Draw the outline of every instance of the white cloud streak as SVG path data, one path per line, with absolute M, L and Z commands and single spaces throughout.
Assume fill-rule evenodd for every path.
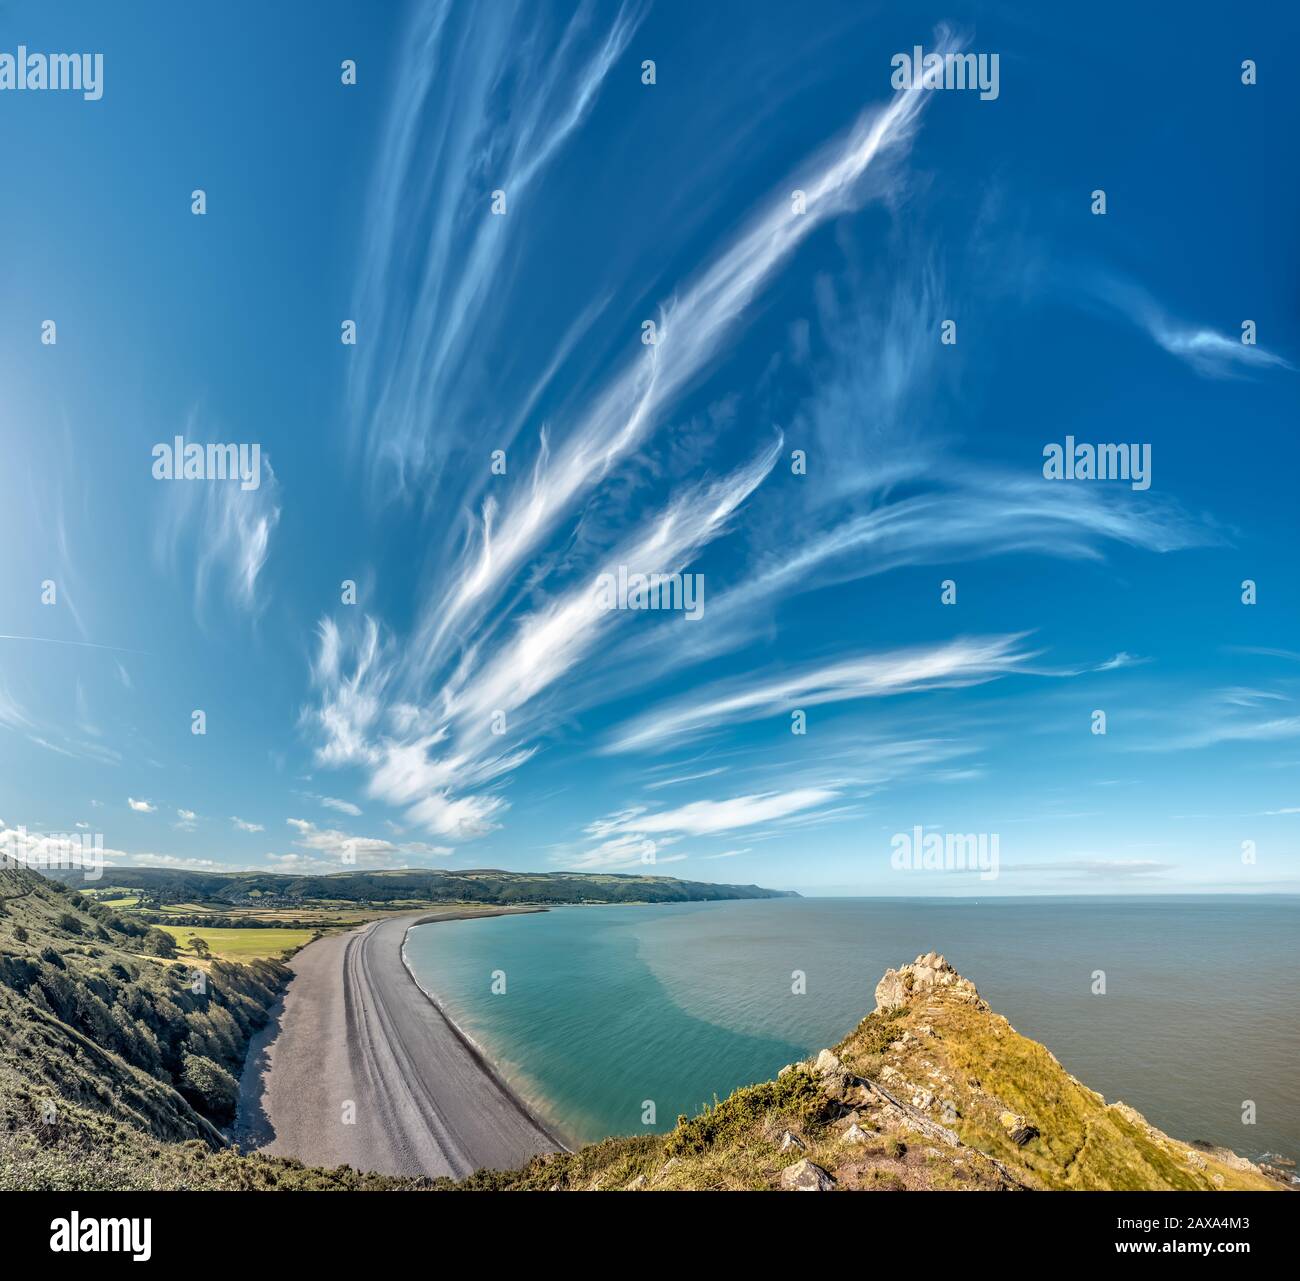
M 1231 378 L 1272 367 L 1290 370 L 1295 368 L 1289 361 L 1257 344 L 1243 343 L 1241 331 L 1231 335 L 1175 318 L 1140 285 L 1106 272 L 1094 272 L 1081 279 L 1085 292 L 1116 312 L 1145 332 L 1158 346 L 1186 363 L 1200 376 L 1214 378 Z
M 1019 648 L 1020 634 L 986 638 L 960 639 L 939 646 L 905 649 L 822 664 L 765 678 L 722 681 L 632 720 L 607 744 L 605 751 L 622 753 L 676 744 L 727 725 L 768 716 L 789 715 L 792 710 L 848 700 L 889 696 L 929 689 L 958 687 L 989 681 L 1021 668 L 1034 655 Z
M 861 197 L 863 176 L 879 158 L 901 152 L 910 144 L 926 101 L 926 93 L 917 88 L 899 93 L 886 107 L 866 112 L 849 132 L 779 188 L 734 242 L 662 309 L 658 342 L 629 360 L 553 454 L 543 449 L 529 483 L 500 507 L 486 505 L 477 547 L 468 550 L 449 592 L 427 614 L 414 640 L 424 659 L 419 673 L 425 675 L 444 658 L 444 644 L 491 604 L 575 500 L 645 439 L 667 409 L 716 355 L 759 292 L 811 233 L 828 219 L 851 208 Z M 806 192 L 806 213 L 793 213 L 787 192 L 793 187 Z

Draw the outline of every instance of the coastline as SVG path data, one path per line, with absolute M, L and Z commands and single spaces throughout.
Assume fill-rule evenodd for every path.
M 293 977 L 267 1023 L 250 1044 L 241 1078 L 238 1114 L 230 1136 L 245 1150 L 296 1158 L 308 1164 L 414 1176 L 462 1178 L 480 1167 L 515 1168 L 539 1153 L 561 1150 L 564 1146 L 499 1073 L 487 1056 L 418 982 L 405 959 L 406 938 L 414 925 L 546 909 L 473 908 L 393 916 L 314 941 L 291 958 Z
M 559 1136 L 553 1123 L 547 1120 L 540 1109 L 524 1092 L 511 1084 L 497 1066 L 491 1054 L 455 1020 L 435 994 L 421 984 L 407 957 L 406 948 L 411 930 L 421 925 L 443 921 L 472 919 L 476 916 L 496 916 L 550 911 L 549 907 L 530 907 L 477 913 L 460 913 L 434 917 L 426 917 L 411 922 L 404 933 L 400 947 L 401 961 L 411 981 L 424 997 L 438 1012 L 461 1041 L 469 1054 L 475 1058 L 484 1072 L 495 1080 L 503 1092 L 511 1097 L 519 1108 L 526 1112 L 539 1129 L 546 1133 L 559 1151 L 573 1151 L 572 1147 Z

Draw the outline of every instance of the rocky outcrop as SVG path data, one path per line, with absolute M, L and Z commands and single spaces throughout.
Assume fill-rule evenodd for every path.
M 960 975 L 942 955 L 931 952 L 917 957 L 915 961 L 898 969 L 888 969 L 875 989 L 876 1013 L 909 1005 L 939 993 L 982 1010 L 990 1008 L 979 996 L 974 984 Z

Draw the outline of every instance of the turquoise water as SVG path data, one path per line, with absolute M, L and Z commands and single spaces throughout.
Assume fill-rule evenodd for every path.
M 677 1117 L 841 1038 L 874 1006 L 874 986 L 884 971 L 931 949 L 941 951 L 1021 1033 L 1046 1043 L 1068 1070 L 1111 1100 L 1121 1098 L 1178 1138 L 1205 1138 L 1255 1156 L 1267 1150 L 1300 1157 L 1300 997 L 1293 964 L 1300 898 L 927 900 L 805 899 L 653 906 L 572 907 L 536 914 L 428 924 L 411 931 L 406 952 L 414 972 L 513 1083 L 571 1143 L 642 1131 L 645 1101 L 655 1103 L 655 1130 L 669 1129 Z M 1106 995 L 1091 994 L 1095 970 L 1106 971 Z M 1242 1124 L 1243 1101 L 1256 1103 L 1256 1125 Z M 795 970 L 806 975 L 806 993 L 793 994 Z M 491 992 L 496 971 L 505 974 L 505 994 Z

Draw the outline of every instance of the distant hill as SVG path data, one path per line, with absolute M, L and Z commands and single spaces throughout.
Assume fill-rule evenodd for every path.
M 304 875 L 252 872 L 212 873 L 161 868 L 107 868 L 97 885 L 141 890 L 159 903 L 207 903 L 237 907 L 277 905 L 297 906 L 323 902 L 372 904 L 466 902 L 500 905 L 655 903 L 798 897 L 794 892 L 772 890 L 753 885 L 729 885 L 687 881 L 669 877 L 611 873 L 517 872 L 492 869 L 448 870 L 344 871 L 330 874 Z M 76 887 L 84 884 L 80 868 L 46 872 L 51 878 Z

